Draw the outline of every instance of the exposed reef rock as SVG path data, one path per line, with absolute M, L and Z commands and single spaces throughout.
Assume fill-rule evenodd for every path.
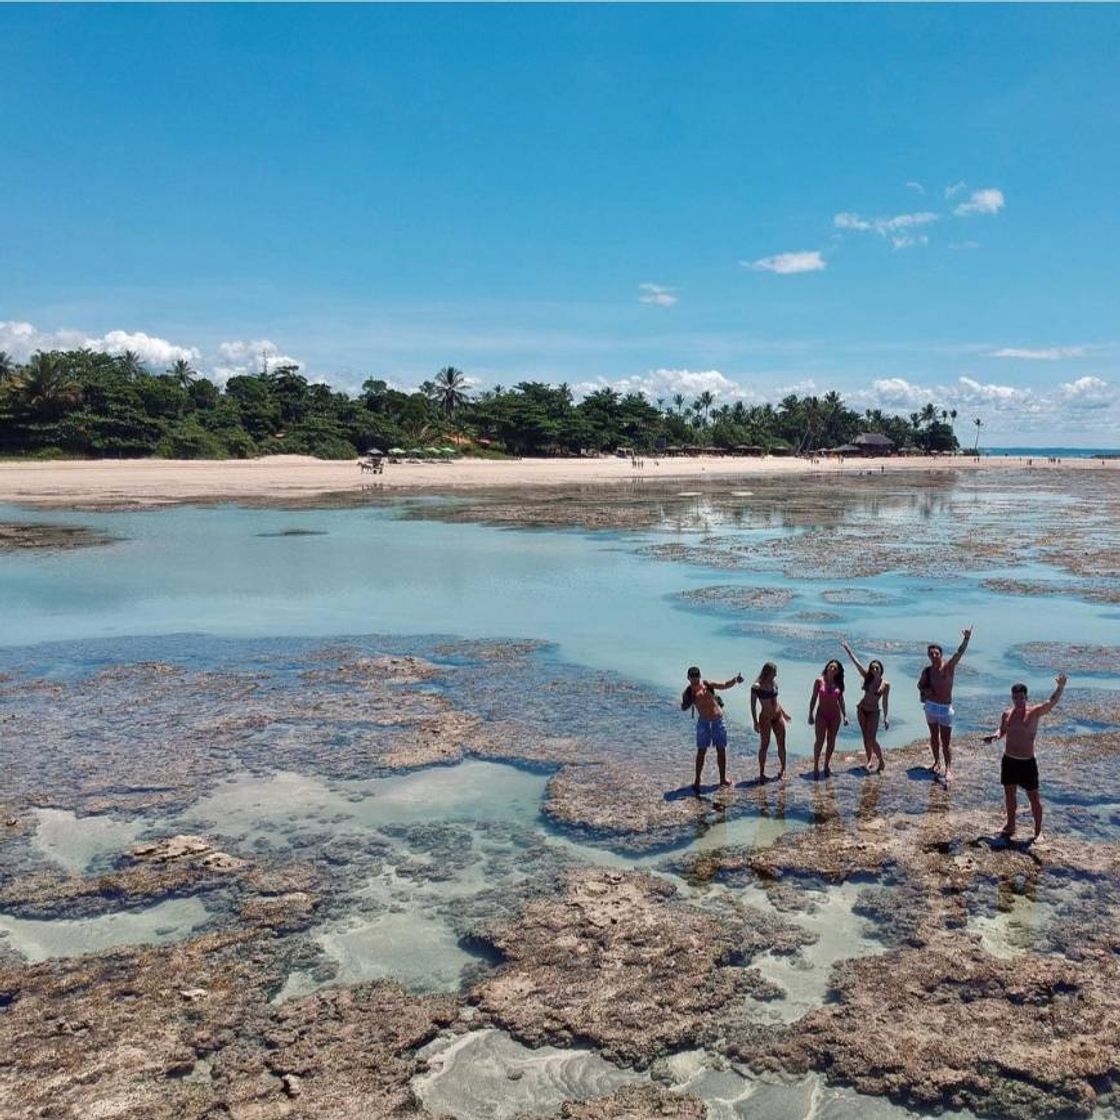
M 560 1120 L 654 1120 L 659 1117 L 668 1120 L 704 1120 L 708 1115 L 707 1106 L 698 1098 L 672 1093 L 659 1087 L 631 1085 L 621 1088 L 609 1096 L 578 1102 L 565 1102 L 559 1114 Z
M 876 960 L 851 960 L 837 967 L 833 1002 L 801 1019 L 778 1046 L 769 1045 L 765 1055 L 743 1048 L 739 1058 L 778 1064 L 789 1070 L 816 1068 L 867 1093 L 889 1095 L 906 1104 L 924 1108 L 970 1108 L 985 1114 L 1026 1118 L 1090 1115 L 1099 1094 L 1120 1084 L 1120 1012 L 1114 996 L 1120 973 L 1114 958 L 1102 957 L 1090 968 L 1078 968 L 1061 959 L 1027 956 L 1002 961 L 981 950 L 966 934 L 948 932 L 918 950 L 896 950 Z
M 82 526 L 12 522 L 0 522 L 0 553 L 30 550 L 44 551 L 67 550 L 111 544 L 119 539 Z
M 740 612 L 771 612 L 786 607 L 796 595 L 788 589 L 729 585 L 718 585 L 694 589 L 680 594 L 679 599 L 689 605 L 711 607 Z
M 418 1049 L 456 1017 L 455 998 L 416 996 L 387 981 L 320 993 L 274 1006 L 267 1001 L 288 966 L 273 937 L 252 932 L 207 935 L 171 948 L 126 950 L 21 969 L 0 968 L 0 1091 L 3 1116 L 83 1116 L 96 1100 L 97 1115 L 172 1120 L 218 1117 L 337 1116 L 384 1116 L 412 1105 L 409 1082 L 419 1068 Z
M 1101 675 L 1120 675 L 1120 646 L 1112 646 L 1047 642 L 1033 642 L 1013 647 L 1007 652 L 1009 656 L 1031 669 L 1053 672 L 1060 671 Z M 1042 700 L 1044 696 L 1037 696 L 1035 700 Z
M 503 955 L 506 963 L 472 990 L 470 998 L 488 1019 L 531 1045 L 591 1042 L 610 1060 L 641 1067 L 670 1050 L 705 1045 L 724 1031 L 727 1016 L 747 995 L 764 999 L 779 994 L 758 972 L 742 967 L 744 947 L 731 925 L 673 900 L 674 887 L 645 873 L 589 871 L 571 874 L 559 899 L 532 901 L 514 924 L 479 935 Z

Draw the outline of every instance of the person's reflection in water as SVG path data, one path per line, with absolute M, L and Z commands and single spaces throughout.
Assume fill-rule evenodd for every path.
M 813 782 L 811 786 L 812 791 L 814 812 L 813 823 L 820 824 L 839 818 L 834 779 L 825 779 L 827 780 Z
M 783 822 L 786 818 L 786 784 L 782 782 L 755 784 L 752 789 L 759 816 Z
M 877 808 L 883 782 L 872 778 L 863 781 L 857 811 L 857 820 L 862 824 L 874 819 L 877 815 Z

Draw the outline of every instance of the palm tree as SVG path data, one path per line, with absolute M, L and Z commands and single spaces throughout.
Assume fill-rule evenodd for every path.
M 144 365 L 138 353 L 131 350 L 125 350 L 120 356 L 119 360 L 121 365 L 122 370 L 128 377 L 136 377 L 146 372 Z
M 434 381 L 434 396 L 448 420 L 453 416 L 454 412 L 467 401 L 466 379 L 462 372 L 453 367 L 449 366 L 441 369 L 436 375 Z
M 707 422 L 709 410 L 710 410 L 715 401 L 715 397 L 711 391 L 705 390 L 698 397 L 696 403 L 699 407 L 700 411 L 702 411 L 705 423 Z
M 937 416 L 937 411 L 935 407 L 932 403 L 927 403 L 920 412 L 920 419 L 923 424 L 928 426 L 936 420 Z
M 974 447 L 974 452 L 978 452 L 978 442 L 981 428 L 983 425 L 982 419 L 978 417 L 974 419 L 974 424 L 976 429 L 976 433 Z
M 13 358 L 5 351 L 0 350 L 0 382 L 5 382 L 14 376 L 17 370 L 17 366 Z
M 197 372 L 187 359 L 179 358 L 172 364 L 167 373 L 175 379 L 181 388 L 187 389 L 197 377 Z
M 685 401 L 684 395 L 680 393 L 675 393 L 672 399 L 678 414 L 682 413 Z
M 65 365 L 59 354 L 40 352 L 35 354 L 13 381 L 17 399 L 23 407 L 32 413 L 45 416 L 60 413 L 68 406 L 77 403 L 81 396 L 80 387 Z

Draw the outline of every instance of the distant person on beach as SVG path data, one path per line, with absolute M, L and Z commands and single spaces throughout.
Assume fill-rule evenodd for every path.
M 766 782 L 765 766 L 772 732 L 777 746 L 780 768 L 776 778 L 780 779 L 784 776 L 786 768 L 786 750 L 785 723 L 793 718 L 784 709 L 778 699 L 777 668 L 773 662 L 766 662 L 750 690 L 750 707 L 754 731 L 760 734 L 759 759 L 759 782 Z
M 708 747 L 713 743 L 716 747 L 720 786 L 730 786 L 726 771 L 727 733 L 723 718 L 723 700 L 716 694 L 720 690 L 726 690 L 743 681 L 741 673 L 723 683 L 718 683 L 702 680 L 700 669 L 694 665 L 687 670 L 688 684 L 682 693 L 681 706 L 682 711 L 694 710 L 696 717 L 696 764 L 693 788 L 697 796 L 701 791 L 701 779 Z
M 929 770 L 935 774 L 939 772 L 941 752 L 944 756 L 944 780 L 947 785 L 952 781 L 952 760 L 950 744 L 954 711 L 952 704 L 952 693 L 956 668 L 968 647 L 974 627 L 970 627 L 962 631 L 963 639 L 957 650 L 948 661 L 944 661 L 942 647 L 935 643 L 928 646 L 929 665 L 924 668 L 918 680 L 918 688 L 930 734 L 930 744 L 934 760 Z
M 1039 776 L 1035 753 L 1035 742 L 1040 718 L 1053 710 L 1060 700 L 1068 679 L 1064 671 L 1056 677 L 1056 688 L 1049 700 L 1031 707 L 1028 703 L 1028 687 L 1022 683 L 1015 683 L 1011 689 L 1012 707 L 1003 712 L 999 728 L 995 733 L 985 736 L 983 741 L 989 744 L 1001 738 L 1006 739 L 1001 764 L 1001 782 L 1005 793 L 1006 823 L 1000 834 L 1009 840 L 1016 832 L 1017 792 L 1020 787 L 1026 792 L 1034 819 L 1034 841 L 1040 840 L 1042 833 L 1043 809 L 1039 793 Z
M 822 749 L 827 743 L 824 770 L 825 777 L 831 777 L 830 763 L 835 747 L 836 739 L 841 723 L 848 724 L 844 698 L 844 673 L 842 664 L 833 658 L 825 666 L 820 677 L 815 681 L 810 695 L 809 722 L 815 729 L 814 756 L 814 778 L 820 778 L 820 757 Z
M 884 667 L 879 659 L 871 660 L 865 669 L 847 642 L 841 642 L 842 648 L 846 651 L 862 678 L 863 695 L 857 706 L 857 717 L 863 738 L 867 769 L 871 773 L 873 758 L 877 760 L 876 773 L 882 773 L 885 768 L 885 760 L 877 736 L 881 716 L 884 728 L 889 730 L 889 703 L 890 683 L 884 679 Z

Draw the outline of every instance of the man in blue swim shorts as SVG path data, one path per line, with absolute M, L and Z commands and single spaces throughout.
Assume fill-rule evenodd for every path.
M 700 669 L 694 666 L 687 670 L 688 684 L 682 693 L 681 706 L 682 711 L 694 710 L 697 719 L 696 734 L 696 761 L 694 791 L 698 796 L 701 791 L 701 778 L 708 748 L 712 745 L 716 747 L 720 786 L 731 786 L 726 771 L 727 734 L 722 712 L 723 702 L 717 695 L 717 691 L 728 689 L 744 680 L 741 673 L 723 683 L 718 683 L 702 680 Z
M 944 753 L 944 781 L 947 786 L 952 780 L 952 759 L 950 743 L 954 712 L 952 705 L 952 692 L 956 667 L 968 647 L 973 627 L 962 630 L 963 641 L 948 661 L 943 660 L 942 647 L 936 643 L 928 645 L 929 664 L 923 670 L 917 683 L 930 735 L 930 745 L 933 756 L 932 772 L 936 774 L 940 766 L 940 755 Z

